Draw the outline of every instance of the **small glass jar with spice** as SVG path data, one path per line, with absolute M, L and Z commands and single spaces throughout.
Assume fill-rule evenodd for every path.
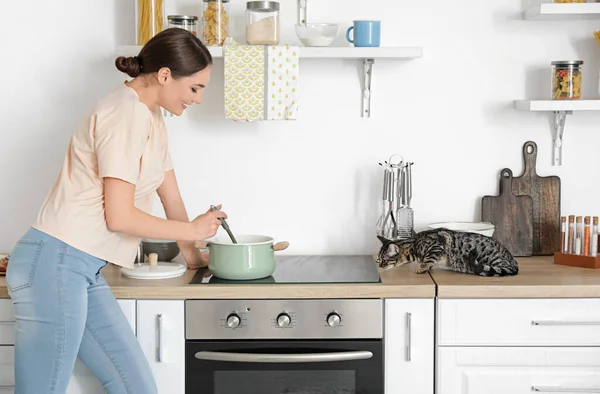
M 198 18 L 197 16 L 177 15 L 169 15 L 167 19 L 168 19 L 168 28 L 181 28 L 185 30 L 189 31 L 195 35 L 197 35 L 197 24 Z
M 553 100 L 567 100 L 580 99 L 581 95 L 582 74 L 581 67 L 584 61 L 578 60 L 573 61 L 555 61 L 551 63 L 552 67 L 552 82 L 551 92 Z
M 280 6 L 279 2 L 273 1 L 248 1 L 246 11 L 246 40 L 249 45 L 277 45 L 280 40 L 280 31 L 279 14 Z
M 229 36 L 230 26 L 230 7 L 229 0 L 203 0 L 203 22 L 202 41 L 207 46 L 222 46 L 225 40 Z

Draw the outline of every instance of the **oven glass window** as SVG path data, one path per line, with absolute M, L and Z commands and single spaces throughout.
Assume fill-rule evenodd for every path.
M 254 371 L 250 370 L 238 371 L 214 371 L 214 394 L 229 394 L 233 393 L 240 394 L 356 394 L 355 370 L 308 370 L 304 371 L 298 370 L 285 371 L 269 370 Z

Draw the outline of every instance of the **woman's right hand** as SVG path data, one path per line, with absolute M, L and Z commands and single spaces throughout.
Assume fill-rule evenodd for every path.
M 200 215 L 190 222 L 192 228 L 193 234 L 194 239 L 199 240 L 204 240 L 208 238 L 212 237 L 216 234 L 218 229 L 221 224 L 220 218 L 227 218 L 226 212 L 220 211 L 221 205 L 217 206 L 218 211 L 213 211 L 210 209 L 204 214 Z

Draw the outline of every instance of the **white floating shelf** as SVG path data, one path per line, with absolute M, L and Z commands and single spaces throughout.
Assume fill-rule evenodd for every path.
M 573 114 L 574 111 L 600 111 L 600 100 L 519 100 L 514 102 L 514 105 L 517 110 L 521 110 L 535 112 L 549 112 L 552 119 L 551 128 L 553 139 L 553 165 L 559 166 L 562 165 L 562 158 L 563 136 L 567 115 Z
M 531 20 L 569 20 L 592 19 L 600 19 L 600 3 L 543 3 L 527 8 L 523 14 L 524 19 Z
M 300 58 L 309 59 L 399 59 L 414 59 L 422 57 L 423 53 L 423 48 L 419 47 L 358 47 L 360 48 L 350 47 L 300 47 Z M 119 46 L 117 55 L 122 56 L 134 56 L 140 53 L 141 46 L 130 45 L 128 46 Z M 223 58 L 223 51 L 222 47 L 208 47 L 213 58 Z
M 532 111 L 547 111 L 552 112 L 575 111 L 600 111 L 600 100 L 523 100 L 515 101 L 515 108 L 519 110 Z

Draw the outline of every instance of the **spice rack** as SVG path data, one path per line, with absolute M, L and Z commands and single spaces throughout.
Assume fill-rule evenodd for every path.
M 558 252 L 554 254 L 554 264 L 570 266 L 585 268 L 594 269 L 600 269 L 600 256 L 587 256 L 567 254 L 559 253 Z

